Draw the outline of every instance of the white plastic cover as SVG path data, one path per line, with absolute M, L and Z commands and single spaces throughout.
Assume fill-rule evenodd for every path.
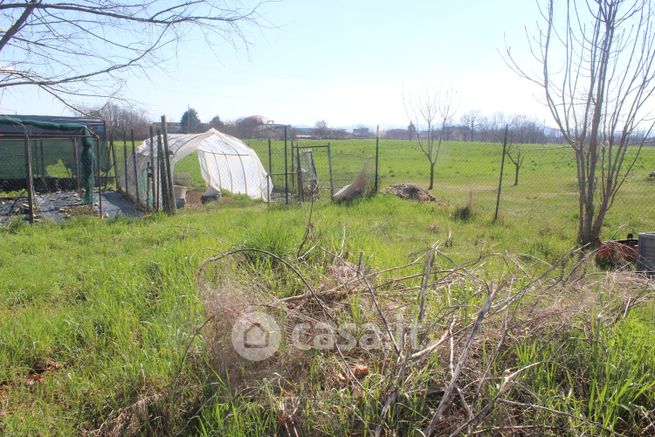
M 272 182 L 255 152 L 239 139 L 222 133 L 212 128 L 205 133 L 197 134 L 168 134 L 168 140 L 171 166 L 174 170 L 175 164 L 187 156 L 197 151 L 202 176 L 208 188 L 213 189 L 219 192 L 223 189 L 233 193 L 246 194 L 252 198 L 268 201 L 273 188 Z M 156 138 L 152 148 L 148 139 L 136 149 L 136 172 L 134 168 L 134 161 L 131 153 L 127 160 L 127 170 L 121 177 L 121 185 L 124 189 L 127 175 L 127 190 L 132 199 L 137 199 L 137 185 L 134 181 L 138 180 L 138 198 L 140 204 L 147 205 L 149 199 L 153 197 L 151 193 L 147 193 L 147 177 L 148 163 L 152 161 L 154 166 L 158 165 Z

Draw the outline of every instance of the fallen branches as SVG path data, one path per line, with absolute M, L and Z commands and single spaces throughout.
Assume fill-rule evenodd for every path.
M 597 276 L 587 273 L 588 259 L 574 251 L 537 274 L 519 261 L 520 257 L 507 254 L 490 254 L 459 265 L 442 253 L 437 243 L 411 263 L 376 271 L 363 263 L 363 253 L 355 263 L 345 259 L 345 238 L 337 254 L 316 245 L 316 252 L 293 261 L 260 249 L 238 249 L 203 262 L 198 280 L 208 316 L 217 320 L 206 337 L 221 360 L 217 370 L 233 367 L 240 369 L 237 385 L 234 370 L 231 374 L 231 386 L 256 398 L 263 381 L 268 380 L 280 388 L 273 394 L 283 406 L 280 434 L 331 433 L 339 411 L 350 411 L 355 428 L 368 428 L 377 436 L 419 431 L 426 435 L 479 434 L 496 431 L 507 434 L 536 435 L 549 429 L 564 433 L 607 432 L 612 429 L 591 419 L 572 414 L 566 422 L 546 423 L 526 423 L 524 399 L 517 396 L 530 381 L 525 376 L 553 365 L 553 361 L 541 358 L 549 344 L 558 344 L 551 357 L 563 357 L 575 327 L 602 322 L 606 327 L 624 318 L 633 307 L 654 299 L 655 286 L 649 281 L 629 272 L 614 272 Z M 233 328 L 227 323 L 254 309 L 270 313 L 280 325 L 283 339 L 271 359 L 257 363 L 247 362 L 232 352 L 227 333 Z M 303 418 L 307 411 L 296 407 L 303 401 L 310 404 L 317 417 Z M 311 374 L 311 363 L 320 358 L 320 375 Z M 516 350 L 534 345 L 533 358 Z M 540 412 L 561 416 L 548 404 Z M 312 429 L 302 428 L 310 422 Z

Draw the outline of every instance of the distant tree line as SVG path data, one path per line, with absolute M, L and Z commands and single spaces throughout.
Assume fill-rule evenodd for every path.
M 78 115 L 83 115 L 101 119 L 105 121 L 106 129 L 106 133 L 108 138 L 122 139 L 134 132 L 135 138 L 140 139 L 147 138 L 151 122 L 145 111 L 141 108 L 136 106 L 129 106 L 111 101 L 101 107 L 97 108 L 83 108 Z
M 550 128 L 539 122 L 524 115 L 510 116 L 498 112 L 486 117 L 478 111 L 469 111 L 461 116 L 457 123 L 449 123 L 443 127 L 443 139 L 447 141 L 501 142 L 505 125 L 510 127 L 511 142 L 518 144 L 564 143 L 559 129 Z M 195 108 L 188 108 L 178 122 L 169 121 L 169 133 L 197 133 L 204 132 L 211 128 L 242 139 L 265 138 L 280 140 L 284 138 L 285 126 L 268 120 L 261 116 L 250 116 L 231 121 L 223 121 L 217 114 L 207 122 L 203 122 Z M 84 108 L 80 114 L 101 118 L 106 122 L 108 137 L 121 138 L 132 131 L 137 139 L 147 138 L 153 121 L 142 107 L 111 101 L 100 108 Z M 326 120 L 318 120 L 313 127 L 301 127 L 287 126 L 287 139 L 359 139 L 375 137 L 375 131 L 363 125 L 359 125 L 351 130 L 330 127 Z M 417 141 L 417 129 L 412 121 L 406 128 L 387 129 L 379 134 L 386 139 Z M 646 134 L 635 131 L 632 136 L 632 141 L 643 141 Z M 441 136 L 442 125 L 433 127 L 432 134 Z M 418 133 L 421 139 L 429 137 L 424 128 Z M 652 145 L 653 141 L 648 140 L 645 145 Z
M 432 128 L 432 135 L 438 134 L 448 141 L 464 141 L 497 142 L 502 140 L 505 126 L 509 126 L 512 136 L 512 141 L 516 143 L 532 144 L 555 143 L 561 143 L 562 140 L 558 130 L 546 127 L 541 123 L 524 115 L 510 116 L 498 112 L 488 116 L 484 116 L 478 111 L 469 111 L 461 116 L 458 122 Z M 417 137 L 416 127 L 411 123 L 406 129 L 390 129 L 385 131 L 384 138 L 389 139 L 410 139 L 415 141 Z M 419 132 L 419 138 L 428 138 L 428 132 L 424 129 Z

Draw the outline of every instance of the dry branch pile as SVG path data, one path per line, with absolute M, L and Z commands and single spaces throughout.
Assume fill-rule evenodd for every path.
M 402 184 L 398 184 L 392 185 L 386 188 L 384 192 L 401 198 L 407 200 L 412 200 L 424 202 L 431 202 L 436 201 L 436 198 L 428 191 L 417 185 L 400 183 Z
M 518 388 L 526 373 L 540 362 L 518 364 L 512 350 L 518 345 L 569 334 L 575 325 L 584 329 L 596 320 L 609 325 L 624 317 L 632 307 L 654 298 L 655 286 L 647 279 L 625 271 L 595 276 L 586 271 L 589 259 L 570 256 L 560 264 L 547 266 L 539 276 L 531 275 L 519 256 L 495 253 L 464 264 L 455 264 L 435 246 L 407 265 L 376 271 L 365 266 L 361 254 L 358 263 L 348 262 L 343 256 L 315 246 L 313 262 L 309 253 L 292 262 L 260 249 L 239 249 L 205 261 L 197 278 L 209 320 L 206 336 L 215 368 L 229 376 L 232 387 L 277 410 L 280 435 L 303 435 L 307 431 L 306 404 L 312 405 L 311 433 L 332 434 L 333 418 L 347 411 L 354 419 L 353 436 L 366 430 L 377 435 L 403 435 L 419 431 L 427 435 L 448 435 L 492 433 L 509 435 L 576 434 L 581 423 L 598 431 L 608 431 L 600 422 L 554 410 L 543 411 Z M 281 345 L 272 357 L 255 363 L 236 354 L 229 335 L 238 319 L 251 310 L 269 313 L 281 327 Z M 297 349 L 297 324 L 306 324 L 301 335 L 311 347 Z M 353 326 L 354 346 L 338 327 Z M 551 421 L 531 422 L 536 414 L 547 414 Z M 371 408 L 376 419 L 363 419 L 361 411 Z M 275 393 L 260 391 L 264 379 Z M 320 358 L 319 371 L 312 371 L 310 363 Z M 325 334 L 334 334 L 336 341 L 325 340 Z M 311 343 L 318 337 L 329 345 Z M 366 347 L 378 340 L 379 348 Z M 316 270 L 317 259 L 324 267 Z M 502 272 L 489 277 L 489 271 Z

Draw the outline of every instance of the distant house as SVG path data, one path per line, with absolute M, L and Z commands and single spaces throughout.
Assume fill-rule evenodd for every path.
M 178 122 L 167 122 L 166 127 L 167 125 L 167 133 L 183 133 L 182 123 Z M 155 132 L 158 130 L 163 131 L 161 122 L 156 122 L 152 124 L 152 125 Z

